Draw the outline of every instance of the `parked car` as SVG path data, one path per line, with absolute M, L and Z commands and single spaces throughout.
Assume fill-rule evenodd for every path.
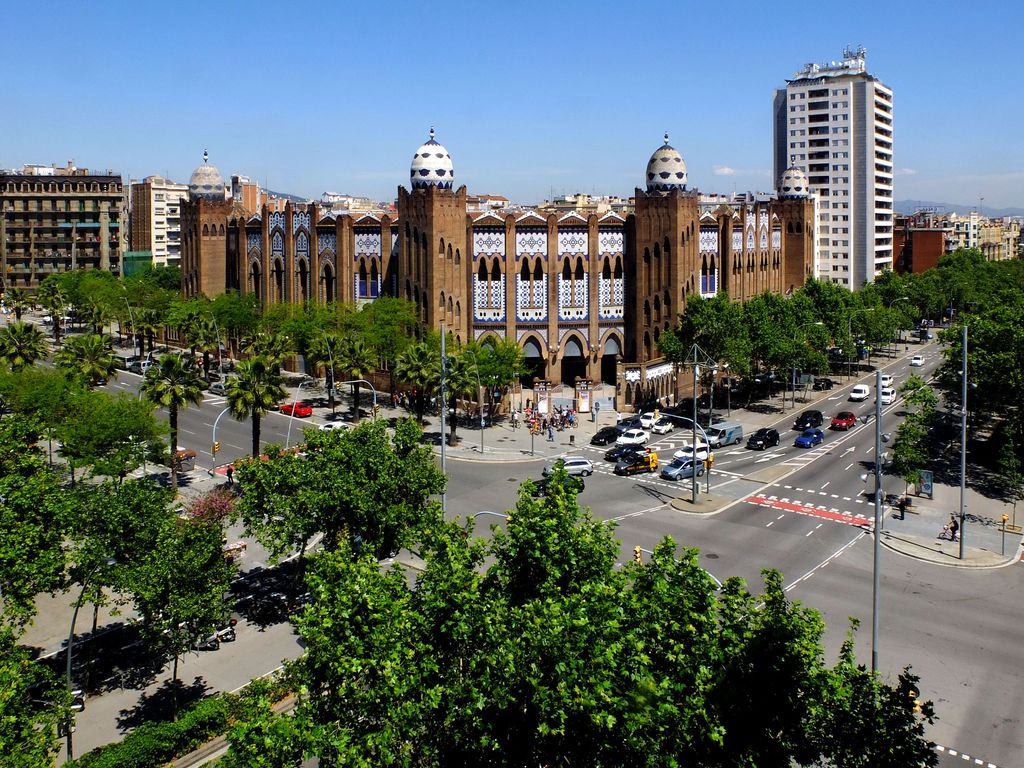
M 914 355 L 911 359 L 909 365 L 912 367 L 923 367 L 923 355 Z
M 218 382 L 220 381 L 212 383 L 209 387 L 209 393 L 213 395 L 222 396 L 226 395 L 226 386 L 224 382 Z
M 348 429 L 352 426 L 348 423 L 343 421 L 331 421 L 320 425 L 318 428 L 321 431 L 331 431 Z
M 623 432 L 617 439 L 616 443 L 620 445 L 641 445 L 646 444 L 649 440 L 649 434 L 641 428 L 632 428 Z
M 646 412 L 639 417 L 640 423 L 640 427 L 645 430 L 650 430 L 653 426 L 656 420 L 655 416 L 655 412 Z M 657 416 L 660 418 L 660 411 Z
M 819 427 L 823 422 L 823 413 L 819 410 L 807 410 L 799 415 L 795 420 L 793 428 L 798 431 L 803 431 L 815 427 Z
M 867 385 L 861 384 L 857 384 L 852 388 L 848 400 L 856 402 L 866 401 L 870 395 L 870 389 Z
M 548 487 L 555 479 L 551 477 L 543 477 L 533 481 L 535 488 L 533 495 L 535 497 L 545 495 Z M 585 482 L 581 477 L 570 475 L 565 479 L 564 483 L 566 487 L 573 490 L 577 493 L 579 493 L 585 490 Z
M 660 475 L 663 479 L 672 480 L 689 479 L 693 477 L 695 469 L 697 477 L 703 476 L 705 470 L 703 462 L 697 462 L 695 466 L 693 459 L 683 456 L 674 455 L 671 461 L 663 469 Z
M 794 445 L 803 448 L 810 448 L 823 442 L 824 434 L 821 429 L 816 428 L 812 428 L 806 430 L 796 438 Z
M 888 387 L 883 387 L 880 392 L 879 399 L 882 405 L 887 405 L 893 403 L 896 398 L 896 394 L 895 389 Z
M 716 448 L 741 443 L 743 439 L 743 428 L 740 424 L 723 421 L 714 425 L 706 430 L 706 434 L 712 448 Z
M 710 448 L 707 443 L 700 441 L 695 446 L 691 445 L 684 446 L 674 454 L 674 456 L 688 458 L 693 458 L 695 453 L 697 461 L 702 461 L 708 458 L 710 452 Z
M 835 382 L 831 379 L 827 377 L 815 377 L 813 385 L 813 391 L 825 391 L 833 389 Z
M 615 442 L 619 433 L 614 426 L 607 426 L 599 429 L 591 439 L 590 444 L 599 446 L 608 445 Z
M 753 377 L 753 384 L 758 387 L 767 386 L 775 381 L 776 375 L 774 371 L 770 371 L 757 374 Z
M 836 414 L 831 421 L 831 428 L 837 430 L 848 430 L 856 425 L 857 419 L 854 413 L 849 411 L 843 411 Z
M 153 362 L 149 360 L 135 360 L 128 366 L 128 371 L 134 373 L 141 375 L 145 375 L 148 370 L 153 364 Z
M 627 475 L 645 472 L 656 472 L 658 467 L 658 456 L 656 452 L 645 453 L 643 454 L 637 454 L 630 458 L 624 458 L 617 463 L 614 472 L 621 475 Z
M 605 453 L 604 457 L 606 461 L 616 462 L 632 454 L 645 453 L 649 451 L 643 446 L 635 445 L 619 445 L 617 444 Z
M 672 432 L 675 426 L 673 419 L 666 417 L 662 417 L 652 425 L 651 430 L 654 434 L 664 435 Z
M 313 410 L 311 407 L 302 403 L 288 403 L 280 407 L 280 412 L 285 415 L 289 416 L 294 415 L 295 417 L 304 418 L 312 416 Z
M 777 430 L 773 428 L 760 428 L 751 435 L 746 444 L 747 448 L 758 450 L 764 450 L 770 447 L 778 446 L 780 442 L 780 436 Z
M 890 374 L 883 374 L 881 377 L 881 386 L 884 388 L 892 388 L 894 381 L 894 377 Z
M 588 459 L 581 456 L 568 456 L 548 464 L 543 471 L 543 476 L 549 476 L 559 464 L 563 464 L 567 473 L 572 476 L 581 476 L 585 477 L 590 476 L 593 472 L 593 463 Z

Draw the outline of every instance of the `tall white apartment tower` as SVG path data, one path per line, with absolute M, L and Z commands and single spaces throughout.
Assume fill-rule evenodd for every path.
M 777 184 L 785 170 L 794 166 L 807 174 L 810 189 L 818 198 L 817 230 L 818 250 L 816 275 L 856 290 L 886 267 L 893 267 L 893 91 L 867 72 L 865 48 L 845 49 L 842 61 L 825 64 L 808 64 L 774 94 L 774 175 Z

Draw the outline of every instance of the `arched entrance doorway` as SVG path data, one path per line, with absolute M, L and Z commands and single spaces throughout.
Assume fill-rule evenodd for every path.
M 567 339 L 562 350 L 561 363 L 562 383 L 571 386 L 575 384 L 577 378 L 586 378 L 587 361 L 582 346 L 576 337 L 572 336 Z
M 544 359 L 539 342 L 533 338 L 529 338 L 523 343 L 523 348 L 525 363 L 525 370 L 521 378 L 521 383 L 523 386 L 532 387 L 535 379 L 543 380 L 545 373 Z
M 616 335 L 609 336 L 605 344 L 601 361 L 601 381 L 606 384 L 615 385 L 617 373 L 617 360 L 622 355 L 620 343 Z

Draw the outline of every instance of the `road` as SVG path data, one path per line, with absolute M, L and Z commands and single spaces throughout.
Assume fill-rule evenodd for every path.
M 682 545 L 699 547 L 702 563 L 715 577 L 741 576 L 756 590 L 764 567 L 783 571 L 790 596 L 821 611 L 828 626 L 825 642 L 827 659 L 833 661 L 853 616 L 861 621 L 856 652 L 864 664 L 870 661 L 872 542 L 865 525 L 873 516 L 871 480 L 860 480 L 874 462 L 874 427 L 859 426 L 843 434 L 826 430 L 825 443 L 812 449 L 795 448 L 790 427 L 796 411 L 789 411 L 777 426 L 783 437 L 780 447 L 757 453 L 738 446 L 717 451 L 710 492 L 731 499 L 731 504 L 717 514 L 699 515 L 670 507 L 668 500 L 689 497 L 689 481 L 673 482 L 650 476 L 623 478 L 614 476 L 597 449 L 581 445 L 577 451 L 593 458 L 598 467 L 580 498 L 598 518 L 616 521 L 624 561 L 636 545 L 650 549 L 668 534 Z M 1017 595 L 1021 566 L 984 570 L 947 568 L 882 551 L 879 641 L 880 671 L 892 680 L 906 664 L 922 677 L 922 697 L 934 700 L 940 718 L 928 735 L 941 746 L 940 765 L 980 764 L 1005 768 L 1020 764 L 1024 741 L 1020 720 L 1024 683 L 1017 662 L 1015 635 L 1024 618 Z M 448 515 L 466 517 L 482 511 L 503 512 L 514 506 L 521 481 L 538 475 L 542 465 L 535 461 L 495 463 L 449 459 Z M 297 643 L 241 633 L 231 653 L 218 652 L 187 662 L 189 673 L 215 681 L 219 689 L 276 667 L 282 658 L 299 653 Z M 208 397 L 201 407 L 180 412 L 181 446 L 197 449 L 201 468 L 248 454 L 250 426 L 225 416 L 217 429 L 222 451 L 216 463 L 209 452 L 212 422 L 224 407 L 223 398 Z M 845 389 L 838 389 L 820 406 L 827 418 L 842 409 L 862 415 L 874 412 L 874 402 L 847 403 Z M 285 443 L 290 418 L 271 412 L 263 421 L 263 440 Z M 938 347 L 930 344 L 924 369 L 908 369 L 904 360 L 886 366 L 900 384 L 911 372 L 928 374 L 938 363 Z M 896 431 L 902 409 L 899 401 L 884 408 L 882 431 Z M 684 437 L 670 434 L 653 445 L 665 459 Z M 133 392 L 139 377 L 125 374 L 110 386 Z M 501 519 L 482 515 L 475 524 L 481 534 Z M 293 421 L 292 443 L 305 421 Z M 90 703 L 90 720 L 101 712 Z M 902 483 L 885 491 L 902 492 Z

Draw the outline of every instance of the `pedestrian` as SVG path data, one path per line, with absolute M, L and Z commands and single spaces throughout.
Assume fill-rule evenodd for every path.
M 226 475 L 227 479 L 229 485 L 233 484 L 233 480 L 234 468 L 232 464 L 228 464 L 226 471 Z
M 548 426 L 548 442 L 555 442 L 554 428 L 550 423 Z
M 950 512 L 950 520 L 944 527 L 938 538 L 944 538 L 947 534 L 950 541 L 958 541 L 958 535 L 959 525 L 954 514 Z

